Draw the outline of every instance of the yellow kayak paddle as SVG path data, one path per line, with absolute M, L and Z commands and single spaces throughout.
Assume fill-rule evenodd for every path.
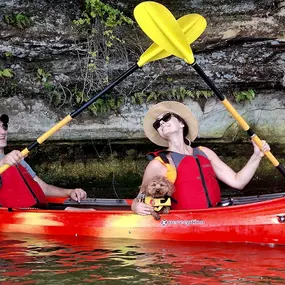
M 262 146 L 262 143 L 260 139 L 253 131 L 250 127 L 221 92 L 216 87 L 210 79 L 204 72 L 195 60 L 192 50 L 187 41 L 187 37 L 184 33 L 178 22 L 167 8 L 157 2 L 147 1 L 148 2 L 143 2 L 136 6 L 134 10 L 134 15 L 137 22 L 141 28 L 149 38 L 166 51 L 184 60 L 192 66 L 195 70 L 212 90 L 231 114 L 234 118 L 248 134 L 251 138 L 258 146 L 261 150 Z M 269 150 L 264 154 L 280 172 L 285 177 L 285 170 L 282 164 L 281 165 Z M 206 21 L 203 21 L 200 30 L 197 26 L 193 33 L 197 33 L 199 37 L 205 29 Z M 192 35 L 194 40 L 195 35 Z
M 68 115 L 49 130 L 42 135 L 21 152 L 23 156 L 27 156 L 31 150 L 43 143 L 46 139 L 52 135 L 57 131 L 67 124 L 74 118 L 87 108 L 93 103 L 101 96 L 109 91 L 140 67 L 141 67 L 147 63 L 161 59 L 172 55 L 171 53 L 165 50 L 159 46 L 155 43 L 154 43 L 140 56 L 139 61 L 123 74 L 97 94 L 86 102 L 81 105 L 77 110 Z M 183 31 L 186 36 L 188 41 L 187 45 L 193 42 L 201 35 L 204 30 L 200 33 L 196 30 L 200 28 L 200 16 L 196 14 L 191 14 L 181 17 L 178 21 Z M 6 164 L 0 167 L 0 174 L 10 167 L 10 165 Z M 206 28 L 206 22 L 202 25 Z M 193 38 L 193 33 L 195 35 Z M 195 31 L 195 33 L 192 32 Z

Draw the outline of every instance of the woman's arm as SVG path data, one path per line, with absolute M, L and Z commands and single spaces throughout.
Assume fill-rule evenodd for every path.
M 74 200 L 80 202 L 82 198 L 83 199 L 87 197 L 87 196 L 86 192 L 82 189 L 81 188 L 71 189 L 67 189 L 55 186 L 48 184 L 42 180 L 42 179 L 37 176 L 35 176 L 34 179 L 40 186 L 46 196 L 63 197 L 70 197 Z
M 213 168 L 218 178 L 219 179 L 228 185 L 234 188 L 242 190 L 248 183 L 252 178 L 256 171 L 257 167 L 258 167 L 263 156 L 265 151 L 269 151 L 270 149 L 269 145 L 263 140 L 263 145 L 262 152 L 254 142 L 252 142 L 254 147 L 254 152 L 244 167 L 238 172 L 236 172 L 233 170 L 226 164 L 211 150 L 207 148 L 203 148 L 203 150 L 206 154 L 211 162 Z
M 147 166 L 145 170 L 142 182 L 142 186 L 146 183 L 151 179 L 156 176 L 165 176 L 167 170 L 165 166 L 160 162 L 154 159 Z M 142 202 L 140 202 L 136 199 L 134 199 L 131 207 L 133 212 L 134 212 L 140 215 L 150 215 L 153 210 L 152 206 L 149 205 Z M 142 191 L 138 192 L 141 193 L 141 192 Z

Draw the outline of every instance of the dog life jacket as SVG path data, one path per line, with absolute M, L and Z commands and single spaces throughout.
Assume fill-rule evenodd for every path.
M 184 156 L 178 165 L 176 171 L 176 179 L 174 183 L 175 191 L 172 197 L 177 200 L 177 204 L 172 205 L 172 209 L 180 210 L 185 209 L 201 209 L 216 206 L 221 200 L 220 188 L 214 171 L 210 162 L 205 153 L 198 148 L 193 148 L 193 156 L 187 155 Z M 148 157 L 159 161 L 167 167 L 166 179 L 173 180 L 173 173 L 169 174 L 168 170 L 170 165 L 165 151 L 160 151 L 148 154 Z
M 157 212 L 161 211 L 164 206 L 171 206 L 171 199 L 170 197 L 166 198 L 163 197 L 159 198 L 154 198 L 150 196 L 146 196 L 144 199 L 144 203 L 148 204 L 152 206 L 153 206 L 154 211 L 158 211 Z
M 0 204 L 2 207 L 13 208 L 25 208 L 35 206 L 43 207 L 47 205 L 47 201 L 44 193 L 39 185 L 32 177 L 28 172 L 25 167 L 20 164 L 16 166 L 11 166 L 5 171 L 1 174 L 0 195 Z

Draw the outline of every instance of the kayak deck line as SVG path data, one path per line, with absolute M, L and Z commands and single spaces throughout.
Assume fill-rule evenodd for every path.
M 87 198 L 81 201 L 80 203 L 69 198 L 47 197 L 47 199 L 50 205 L 50 209 L 55 208 L 60 205 L 63 207 L 66 206 L 80 207 L 84 208 L 89 207 L 99 208 L 105 209 L 103 208 L 117 209 L 121 208 L 122 209 L 129 209 L 132 203 L 133 199 L 118 199 L 96 198 Z M 220 206 L 231 206 L 248 204 L 277 199 L 280 198 L 285 197 L 285 192 L 281 192 L 283 193 L 278 193 L 257 195 L 236 197 L 226 198 L 222 199 Z
M 73 200 L 73 199 L 69 198 L 47 197 L 47 198 L 49 205 L 48 209 L 63 209 L 70 206 L 73 207 L 84 208 L 105 209 L 110 209 L 108 210 L 117 209 L 122 209 L 120 210 L 129 209 L 130 211 L 131 207 L 132 199 L 118 199 L 96 198 L 88 198 L 84 199 L 79 202 Z

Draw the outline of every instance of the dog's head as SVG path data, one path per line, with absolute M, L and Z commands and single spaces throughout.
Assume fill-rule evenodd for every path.
M 173 194 L 174 190 L 174 185 L 164 177 L 162 176 L 155 176 L 144 184 L 144 185 L 141 186 L 141 192 L 145 194 L 147 195 L 145 196 L 150 196 L 155 198 L 162 197 L 166 195 L 170 196 Z

